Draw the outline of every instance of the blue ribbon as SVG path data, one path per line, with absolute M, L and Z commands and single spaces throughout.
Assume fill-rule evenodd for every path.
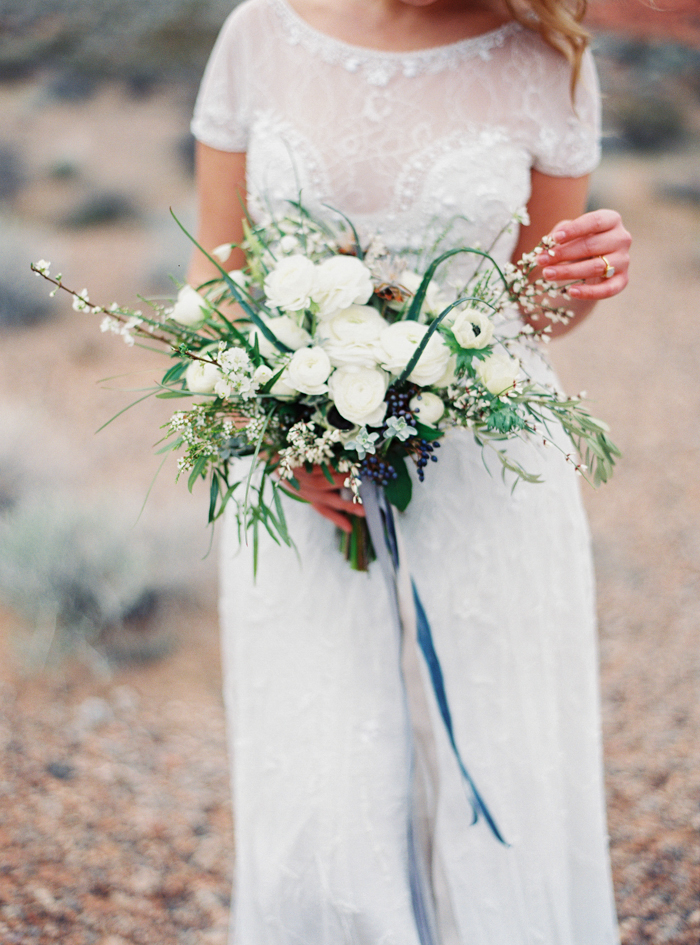
M 468 797 L 473 813 L 472 825 L 482 816 L 498 841 L 508 847 L 506 842 L 464 763 L 457 745 L 442 670 L 435 647 L 429 621 L 412 577 L 411 582 L 416 616 L 418 644 L 425 660 L 440 713 L 462 776 L 468 788 Z M 390 593 L 392 610 L 399 621 L 397 573 L 399 566 L 398 544 L 393 510 L 383 491 L 377 488 L 374 483 L 363 483 L 361 489 L 368 527 L 378 560 L 384 574 Z

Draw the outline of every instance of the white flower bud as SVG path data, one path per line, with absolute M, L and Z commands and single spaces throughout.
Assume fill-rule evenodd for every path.
M 411 399 L 409 405 L 410 408 L 420 422 L 429 426 L 438 422 L 444 413 L 444 404 L 440 397 L 429 391 L 424 391 Z

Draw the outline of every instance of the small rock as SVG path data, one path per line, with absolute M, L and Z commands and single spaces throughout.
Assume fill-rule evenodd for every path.
M 54 777 L 61 780 L 70 780 L 75 777 L 75 769 L 71 764 L 59 761 L 49 762 L 45 767 L 45 771 Z

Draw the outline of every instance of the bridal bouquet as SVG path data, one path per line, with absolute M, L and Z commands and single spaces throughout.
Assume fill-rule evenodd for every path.
M 78 292 L 66 287 L 43 260 L 32 266 L 35 272 L 73 296 L 74 309 L 102 316 L 101 331 L 117 333 L 130 345 L 137 339 L 160 342 L 171 361 L 153 395 L 188 401 L 167 423 L 161 452 L 179 451 L 178 474 L 187 474 L 190 491 L 198 478 L 210 479 L 209 521 L 216 520 L 230 501 L 236 504 L 240 536 L 251 533 L 256 561 L 260 526 L 277 541 L 291 544 L 280 494 L 297 488 L 296 469 L 320 467 L 332 483 L 340 473 L 350 494 L 359 502 L 361 483 L 374 482 L 392 505 L 403 511 L 412 499 L 411 464 L 421 482 L 431 462 L 437 461 L 441 438 L 450 427 L 466 428 L 517 480 L 538 481 L 508 454 L 508 440 L 530 437 L 552 443 L 552 426 L 563 426 L 577 450 L 563 456 L 596 484 L 609 478 L 617 453 L 604 424 L 590 416 L 579 397 L 568 398 L 528 377 L 517 356 L 518 347 L 545 333 L 519 321 L 518 309 L 534 317 L 544 308 L 549 321 L 566 320 L 571 314 L 554 304 L 562 288 L 531 277 L 538 249 L 513 265 L 500 267 L 487 250 L 460 247 L 438 255 L 416 271 L 402 255 L 391 255 L 376 236 L 362 244 L 351 222 L 341 215 L 337 227 L 314 218 L 298 203 L 284 216 L 245 226 L 245 268 L 228 272 L 225 266 L 234 246 L 224 245 L 208 255 L 220 275 L 197 289 L 185 284 L 170 308 L 152 302 L 149 314 L 120 307 L 92 305 L 86 290 Z M 353 531 L 342 539 L 352 566 L 365 569 L 372 550 L 363 518 L 354 517 Z M 476 261 L 467 284 L 437 282 L 436 273 L 448 258 L 469 253 Z M 234 460 L 251 457 L 247 466 Z

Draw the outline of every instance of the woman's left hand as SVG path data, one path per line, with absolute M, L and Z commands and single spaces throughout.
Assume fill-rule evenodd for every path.
M 576 282 L 567 288 L 567 294 L 573 299 L 594 302 L 614 296 L 624 289 L 628 282 L 629 254 L 631 236 L 623 225 L 620 215 L 615 210 L 601 209 L 581 215 L 573 220 L 563 220 L 550 232 L 556 244 L 547 253 L 537 257 L 537 263 L 542 268 L 544 277 L 550 281 L 562 283 Z

